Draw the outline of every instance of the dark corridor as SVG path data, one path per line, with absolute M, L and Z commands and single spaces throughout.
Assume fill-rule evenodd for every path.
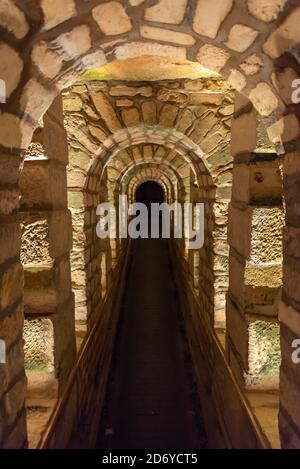
M 139 239 L 132 242 L 132 251 L 131 262 L 115 350 L 109 386 L 98 441 L 98 448 L 146 449 L 193 449 L 206 447 L 206 438 L 198 405 L 194 393 L 192 369 L 185 343 L 178 301 L 176 297 L 175 285 L 172 276 L 172 266 L 170 262 L 168 240 L 162 239 Z M 137 195 L 138 202 L 162 202 L 158 189 L 150 185 Z

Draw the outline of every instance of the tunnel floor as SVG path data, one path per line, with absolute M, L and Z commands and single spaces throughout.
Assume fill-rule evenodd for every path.
M 168 241 L 163 239 L 140 239 L 133 242 L 131 263 L 121 317 L 104 411 L 98 439 L 98 448 L 145 449 L 188 449 L 205 448 L 207 444 L 199 406 L 194 394 L 191 363 L 189 359 L 179 312 L 179 304 L 176 298 L 168 249 Z

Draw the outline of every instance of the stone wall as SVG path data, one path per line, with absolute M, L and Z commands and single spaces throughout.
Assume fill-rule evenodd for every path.
M 77 298 L 76 309 L 77 319 L 83 321 L 82 311 L 86 306 L 86 318 L 102 304 L 100 298 L 93 299 L 97 286 L 89 292 L 88 297 L 84 298 L 84 277 L 90 266 L 95 280 L 95 270 L 101 263 L 101 257 L 106 252 L 106 277 L 117 254 L 116 247 L 103 242 L 99 253 L 96 248 L 99 243 L 95 238 L 96 209 L 99 202 L 111 201 L 118 206 L 119 193 L 128 193 L 128 186 L 134 177 L 145 180 L 166 178 L 171 200 L 206 202 L 206 249 L 201 251 L 201 276 L 197 273 L 196 283 L 202 284 L 203 308 L 211 317 L 212 324 L 216 314 L 218 326 L 225 327 L 224 310 L 228 271 L 226 233 L 227 209 L 231 194 L 232 159 L 230 153 L 230 128 L 233 109 L 233 96 L 231 88 L 219 77 L 194 80 L 151 82 L 107 82 L 89 81 L 74 85 L 64 95 L 65 125 L 68 134 L 70 161 L 68 169 L 69 203 L 73 214 L 74 246 L 72 253 L 73 287 Z M 82 238 L 83 225 L 89 245 L 89 257 L 83 262 L 80 253 L 88 252 Z M 175 144 L 175 139 L 182 143 L 181 151 Z M 206 287 L 215 274 L 217 281 Z M 214 295 L 218 299 L 215 313 L 214 309 Z M 95 285 L 102 282 L 97 278 Z M 82 270 L 83 263 L 87 267 Z
M 233 190 L 229 217 L 228 236 L 230 247 L 229 270 L 229 289 L 227 297 L 227 352 L 229 363 L 239 380 L 247 389 L 274 390 L 278 388 L 279 380 L 280 353 L 278 311 L 278 304 L 281 296 L 282 274 L 282 232 L 284 220 L 281 195 L 282 191 L 282 183 L 279 162 L 276 154 L 266 140 L 262 140 L 263 128 L 252 105 L 239 95 L 236 95 L 234 118 L 232 124 L 232 133 L 231 148 L 234 159 L 233 180 Z M 252 141 L 241 139 L 241 119 L 245 128 L 250 128 L 254 135 Z

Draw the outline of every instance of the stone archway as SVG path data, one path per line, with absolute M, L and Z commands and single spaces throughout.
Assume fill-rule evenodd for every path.
M 22 274 L 18 263 L 20 236 L 17 218 L 19 170 L 22 151 L 30 144 L 34 129 L 60 91 L 73 83 L 81 72 L 93 66 L 99 66 L 107 60 L 154 55 L 174 58 L 178 60 L 190 59 L 221 73 L 238 91 L 249 97 L 258 113 L 265 118 L 269 136 L 281 154 L 285 153 L 282 163 L 286 212 L 283 304 L 280 308 L 283 350 L 281 422 L 283 444 L 293 446 L 299 439 L 297 432 L 298 416 L 293 413 L 293 405 L 287 397 L 288 392 L 298 395 L 297 388 L 287 376 L 298 376 L 297 368 L 289 359 L 289 344 L 297 335 L 299 328 L 298 314 L 300 301 L 294 279 L 298 279 L 298 193 L 299 113 L 290 96 L 290 86 L 299 73 L 299 57 L 297 53 L 299 8 L 294 1 L 224 1 L 221 8 L 218 1 L 187 2 L 183 0 L 178 1 L 178 9 L 174 12 L 169 1 L 145 2 L 138 6 L 131 2 L 93 2 L 92 7 L 69 0 L 57 9 L 57 2 L 37 1 L 35 10 L 26 2 L 11 1 L 0 3 L 1 25 L 6 32 L 0 47 L 1 73 L 6 83 L 7 103 L 1 104 L 0 125 L 1 164 L 0 181 L 1 242 L 4 253 L 0 256 L 3 278 L 13 283 L 17 280 L 21 283 Z M 244 98 L 239 97 L 234 116 L 234 132 L 239 135 L 232 143 L 233 156 L 237 159 L 253 150 L 256 145 L 256 112 Z M 1 307 L 9 323 L 19 310 L 14 292 L 10 288 Z M 8 372 L 6 394 L 14 380 L 14 373 Z M 21 348 L 19 339 L 15 344 L 15 338 L 9 337 L 15 351 Z M 116 20 L 113 24 L 106 19 L 112 12 Z M 160 42 L 162 33 L 168 41 Z M 23 435 L 19 443 L 24 444 Z

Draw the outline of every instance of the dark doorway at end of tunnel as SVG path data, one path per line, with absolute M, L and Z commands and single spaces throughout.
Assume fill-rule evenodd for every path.
M 163 203 L 165 200 L 165 195 L 162 186 L 154 181 L 146 181 L 139 186 L 136 191 L 136 202 L 140 203 L 144 203 L 148 207 L 150 207 L 151 203 Z
M 148 214 L 147 220 L 148 232 L 148 236 L 158 237 L 162 237 L 163 231 L 163 223 L 168 224 L 167 220 L 164 220 L 161 212 L 158 213 L 158 219 L 152 218 L 152 204 L 161 204 L 165 202 L 165 195 L 163 187 L 158 183 L 154 181 L 145 181 L 137 188 L 135 196 L 135 202 L 144 204 L 147 208 Z

